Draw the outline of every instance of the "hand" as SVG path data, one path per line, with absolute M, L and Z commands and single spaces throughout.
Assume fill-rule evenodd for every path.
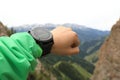
M 52 30 L 51 33 L 53 34 L 54 44 L 52 48 L 51 53 L 57 54 L 60 55 L 71 55 L 79 53 L 79 47 L 78 47 L 80 43 L 80 42 L 76 33 L 74 31 L 73 32 L 71 28 L 68 28 L 61 26 L 59 27 L 58 27 Z

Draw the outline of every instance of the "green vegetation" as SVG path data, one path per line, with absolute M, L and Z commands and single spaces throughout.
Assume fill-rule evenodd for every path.
M 81 47 L 84 53 L 86 50 L 86 55 L 85 53 L 83 58 L 91 63 L 95 64 L 97 62 L 99 54 L 98 55 L 99 51 L 99 50 L 101 46 L 106 39 L 108 37 L 102 37 L 101 39 L 97 40 L 93 40 L 89 42 L 87 42 L 81 45 Z M 81 55 L 82 55 L 82 54 L 81 53 Z
M 60 61 L 64 61 L 78 64 L 79 66 L 80 64 L 82 68 L 83 66 L 85 70 L 86 69 L 88 72 L 93 73 L 94 67 L 94 65 L 87 61 L 79 57 L 79 53 L 78 55 L 70 56 L 59 56 L 51 54 L 49 55 L 47 55 L 47 56 L 40 59 L 40 60 L 45 66 L 47 68 L 50 66 L 52 66 L 56 64 L 56 63 Z
M 58 80 L 89 80 L 92 74 L 94 69 L 94 65 L 92 64 L 91 64 L 85 60 L 80 58 L 78 55 L 72 56 L 59 56 L 51 54 L 47 56 L 40 59 L 40 60 L 48 71 L 48 72 L 52 72 L 53 74 L 57 79 Z
M 95 64 L 97 62 L 98 58 L 98 52 L 99 51 L 95 52 L 90 55 L 85 57 L 85 60 L 89 61 L 91 63 Z
M 54 69 L 56 70 L 54 73 L 57 77 L 58 80 L 89 80 L 91 76 L 92 75 L 79 65 L 74 63 L 62 61 L 60 61 L 54 65 Z
M 65 75 L 68 77 L 70 77 L 71 80 L 84 80 L 84 78 L 77 70 L 77 69 L 70 64 L 65 62 L 61 62 L 59 65 L 58 67 L 57 65 L 58 70 L 59 70 Z
M 79 70 L 79 74 L 80 73 L 84 76 L 85 80 L 91 79 L 89 78 L 93 75 L 87 71 L 82 67 L 78 65 L 73 63 L 72 65 L 77 69 L 78 72 Z
M 80 55 L 81 58 L 83 58 L 92 54 L 98 51 L 101 46 L 103 43 L 105 39 L 104 37 L 101 38 L 97 40 L 94 40 L 85 42 L 82 44 L 81 44 L 80 48 L 83 53 L 84 51 L 84 55 L 82 52 Z

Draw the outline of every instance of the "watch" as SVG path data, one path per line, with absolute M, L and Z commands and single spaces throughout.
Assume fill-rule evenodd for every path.
M 53 36 L 51 32 L 46 29 L 42 27 L 35 27 L 33 28 L 29 31 L 27 32 L 30 33 L 36 42 L 42 49 L 43 51 L 42 56 L 44 56 L 50 53 L 52 47 L 54 43 Z

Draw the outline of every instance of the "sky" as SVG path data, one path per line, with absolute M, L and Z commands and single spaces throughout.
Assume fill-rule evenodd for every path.
M 4 23 L 3 24 L 9 27 L 14 26 L 16 26 L 28 24 L 36 24 L 34 23 L 41 24 L 50 23 L 57 24 L 72 23 L 82 25 L 96 29 L 105 30 L 110 30 L 113 24 L 115 24 L 116 21 L 119 20 L 120 16 L 120 4 L 119 6 L 120 1 L 118 0 L 0 0 L 0 21 Z

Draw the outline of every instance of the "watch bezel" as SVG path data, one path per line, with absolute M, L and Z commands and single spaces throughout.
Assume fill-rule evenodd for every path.
M 41 27 L 34 27 L 36 28 L 32 28 L 30 32 L 31 35 L 38 41 L 44 42 L 48 42 L 51 41 L 51 40 L 53 37 L 52 33 L 46 29 Z M 46 38 L 42 39 L 41 35 L 42 33 L 40 32 L 45 32 L 43 33 L 47 34 L 47 37 L 49 33 L 49 37 L 48 37 L 45 39 Z M 37 30 L 39 31 L 36 31 Z M 36 34 L 37 34 L 37 35 L 36 36 Z

